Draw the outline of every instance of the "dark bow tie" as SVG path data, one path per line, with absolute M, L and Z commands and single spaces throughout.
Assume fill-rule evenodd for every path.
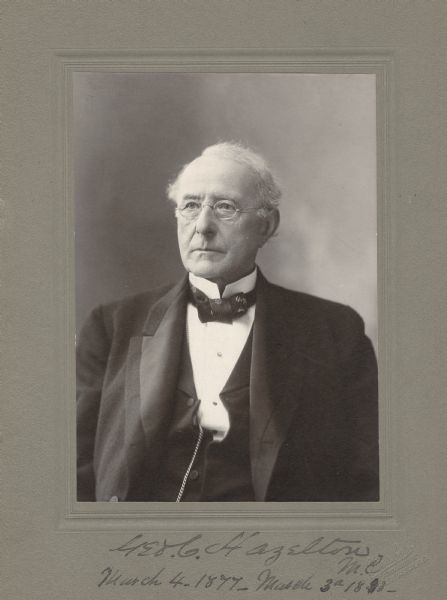
M 232 323 L 233 319 L 237 318 L 245 314 L 249 307 L 255 303 L 256 299 L 256 293 L 255 289 L 247 293 L 239 293 L 227 298 L 217 299 L 210 299 L 202 292 L 190 283 L 190 299 L 193 305 L 197 308 L 200 321 L 204 323 L 211 321 L 216 321 L 226 323 Z

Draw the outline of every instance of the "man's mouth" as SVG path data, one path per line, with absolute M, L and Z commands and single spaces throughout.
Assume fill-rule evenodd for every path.
M 222 253 L 222 251 L 217 249 L 211 248 L 196 248 L 192 250 L 193 252 L 202 253 Z

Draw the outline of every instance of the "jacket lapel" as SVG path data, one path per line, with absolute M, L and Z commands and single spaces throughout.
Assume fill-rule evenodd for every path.
M 185 277 L 175 286 L 152 307 L 144 326 L 142 335 L 131 338 L 127 360 L 126 375 L 126 416 L 125 439 L 129 471 L 129 475 L 138 475 L 143 457 L 145 461 L 144 470 L 148 473 L 158 465 L 171 414 L 177 379 L 185 326 L 186 296 L 187 289 Z
M 291 307 L 284 293 L 268 283 L 259 271 L 258 273 L 256 312 L 253 335 L 253 347 L 250 382 L 250 453 L 253 484 L 256 501 L 264 501 L 273 470 L 281 447 L 298 406 L 298 400 L 303 382 L 305 350 L 307 335 L 306 318 L 304 314 L 296 310 L 296 306 Z

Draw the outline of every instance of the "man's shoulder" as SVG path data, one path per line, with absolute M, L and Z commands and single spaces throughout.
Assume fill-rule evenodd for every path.
M 91 312 L 87 320 L 84 325 L 84 329 L 101 327 L 105 329 L 110 337 L 118 331 L 126 332 L 131 335 L 139 333 L 146 320 L 151 309 L 174 288 L 180 283 L 171 283 L 132 295 L 125 296 L 119 299 L 97 305 Z
M 365 331 L 364 321 L 355 309 L 345 304 L 305 292 L 292 290 L 269 282 L 267 291 L 271 308 L 279 315 L 282 326 L 287 330 L 291 331 L 305 327 L 316 335 L 320 334 L 324 336 L 329 335 L 335 339 L 352 335 L 362 335 Z
M 171 290 L 176 284 L 174 283 L 169 283 L 169 284 L 146 290 L 142 292 L 125 296 L 110 302 L 105 303 L 100 306 L 105 313 L 112 314 L 125 312 L 137 313 L 141 310 L 146 310 L 155 304 Z
M 354 318 L 359 316 L 354 309 L 347 305 L 340 302 L 321 297 L 307 292 L 293 290 L 270 282 L 268 282 L 269 293 L 273 301 L 279 302 L 284 310 L 293 312 L 300 311 L 307 311 L 318 314 L 331 316 L 346 315 Z
M 276 330 L 285 337 L 292 340 L 307 339 L 307 351 L 311 356 L 313 351 L 315 360 L 320 360 L 323 350 L 336 351 L 340 357 L 349 356 L 351 351 L 367 347 L 369 356 L 373 357 L 371 343 L 366 334 L 364 320 L 353 308 L 345 304 L 300 291 L 295 291 L 271 283 L 268 290 L 270 309 L 268 318 L 274 322 Z

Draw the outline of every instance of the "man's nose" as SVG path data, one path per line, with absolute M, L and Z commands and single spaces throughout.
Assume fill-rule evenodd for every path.
M 197 218 L 195 223 L 197 232 L 204 235 L 216 232 L 216 224 L 214 212 L 213 208 L 208 204 L 202 204 L 202 208 Z

